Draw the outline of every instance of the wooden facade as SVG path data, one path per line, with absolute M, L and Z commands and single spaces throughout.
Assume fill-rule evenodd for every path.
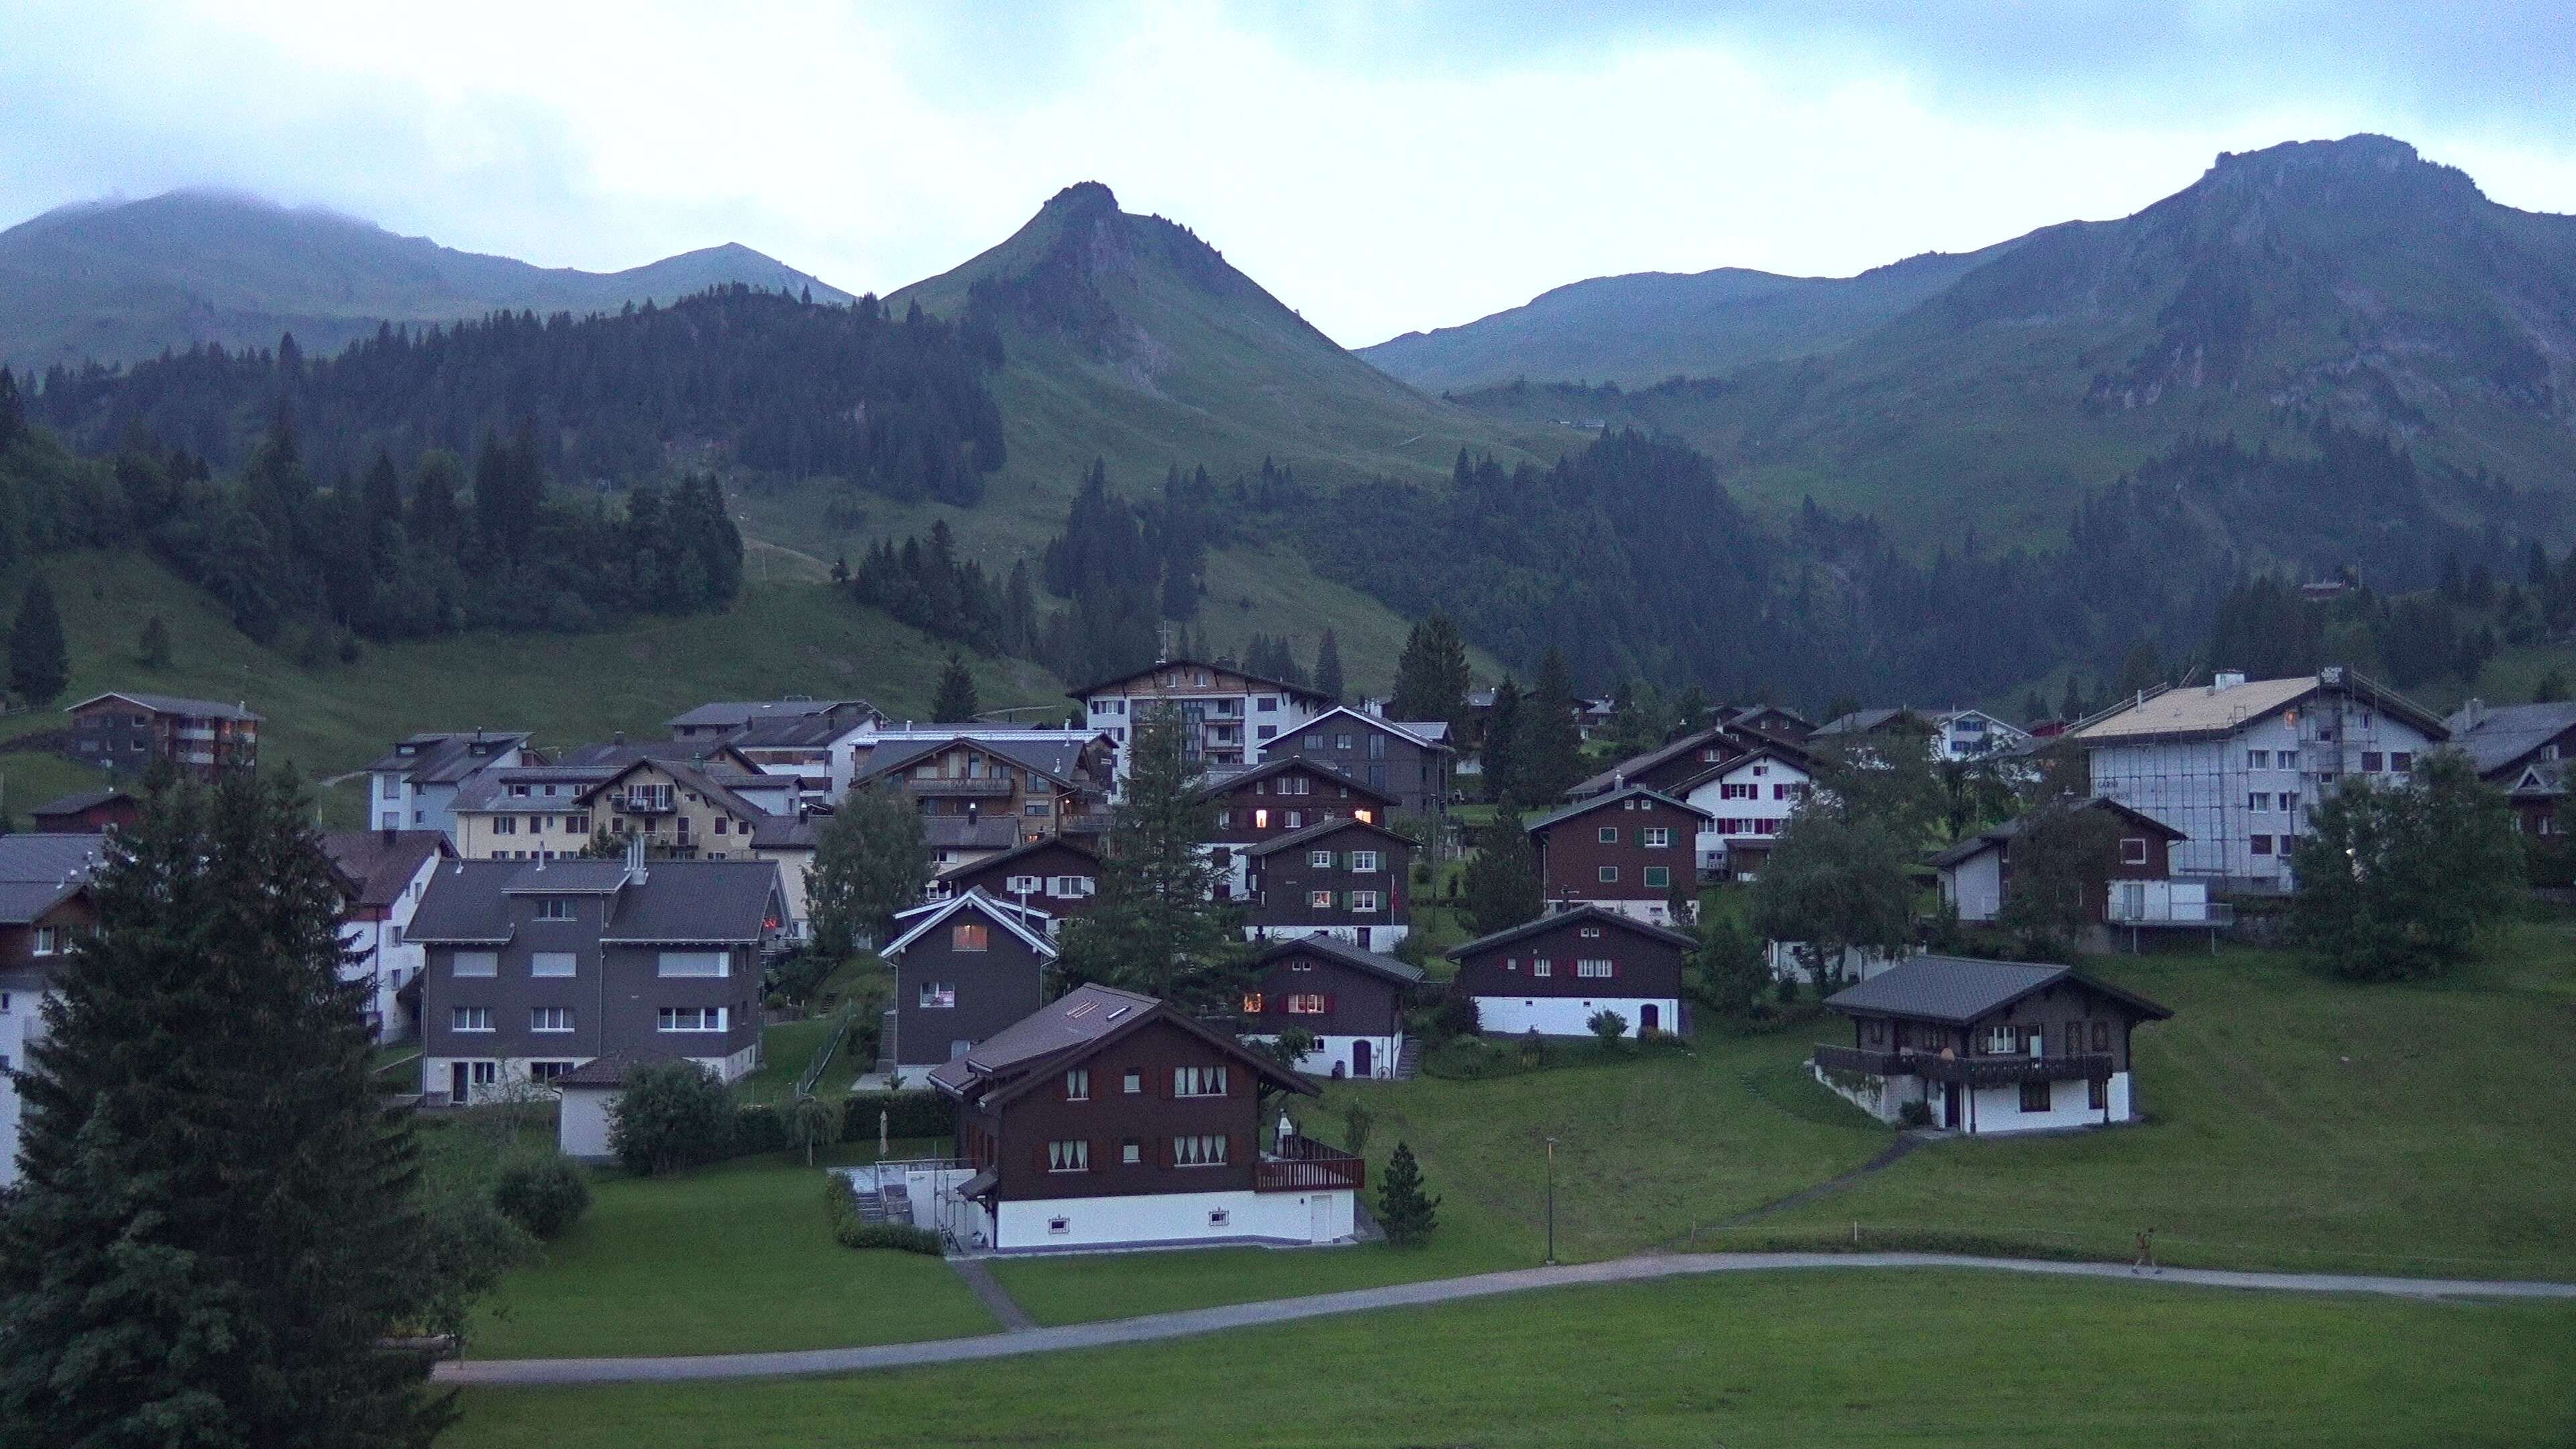
M 1696 838 L 1713 817 L 1685 802 L 1639 786 L 1629 786 L 1541 817 L 1527 827 L 1539 857 L 1545 897 L 1553 908 L 1595 903 L 1659 924 L 1672 920 L 1672 901 L 1692 898 L 1696 888 Z

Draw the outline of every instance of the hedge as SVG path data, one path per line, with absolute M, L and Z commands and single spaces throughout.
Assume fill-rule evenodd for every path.
M 848 1176 L 837 1172 L 827 1175 L 826 1204 L 835 1239 L 842 1245 L 853 1249 L 889 1249 L 940 1257 L 942 1250 L 938 1234 L 907 1224 L 865 1221 L 859 1213 L 855 1190 Z
M 952 1101 L 940 1092 L 858 1092 L 846 1097 L 841 1136 L 843 1142 L 872 1143 L 878 1136 L 880 1111 L 888 1115 L 887 1130 L 891 1138 L 948 1138 L 954 1135 L 956 1120 Z

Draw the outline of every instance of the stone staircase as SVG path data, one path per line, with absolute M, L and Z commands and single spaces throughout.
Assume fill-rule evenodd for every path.
M 1410 1080 L 1417 1075 L 1422 1049 L 1421 1041 L 1415 1037 L 1407 1036 L 1402 1044 L 1394 1070 L 1394 1079 L 1399 1081 Z

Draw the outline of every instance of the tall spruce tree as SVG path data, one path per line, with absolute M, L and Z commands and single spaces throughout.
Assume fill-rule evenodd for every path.
M 1099 894 L 1091 910 L 1064 926 L 1061 962 L 1069 980 L 1101 982 L 1173 1001 L 1188 1010 L 1230 1007 L 1245 951 L 1232 930 L 1231 912 L 1215 901 L 1222 869 L 1202 846 L 1213 828 L 1213 805 L 1202 796 L 1203 768 L 1187 751 L 1187 724 L 1175 711 L 1147 708 L 1132 720 L 1128 775 L 1107 834 Z
M 1544 887 L 1535 850 L 1517 812 L 1508 801 L 1498 805 L 1493 819 L 1478 834 L 1479 851 L 1462 874 L 1465 910 L 1477 932 L 1487 935 L 1538 918 L 1544 907 Z
M 1345 693 L 1344 671 L 1336 634 L 1330 627 L 1323 632 L 1319 645 L 1314 675 L 1314 688 L 1334 703 L 1340 703 Z
M 1577 698 L 1572 674 L 1561 651 L 1550 649 L 1544 658 L 1535 688 L 1522 705 L 1514 743 L 1513 769 L 1522 798 L 1532 803 L 1553 800 L 1585 777 Z
M 1391 1247 L 1418 1247 L 1425 1244 L 1437 1225 L 1436 1211 L 1442 1199 L 1426 1193 L 1418 1163 L 1407 1142 L 1399 1141 L 1381 1181 L 1378 1217 Z
M 976 684 L 959 654 L 951 651 L 945 663 L 933 703 L 933 721 L 940 723 L 964 723 L 973 721 L 980 710 Z
M 10 633 L 9 662 L 11 692 L 34 704 L 46 704 L 58 697 L 69 682 L 68 650 L 61 622 L 52 594 L 40 574 L 30 579 Z
M 311 806 L 289 783 L 238 773 L 213 786 L 156 791 L 140 824 L 119 835 L 94 885 L 100 929 L 69 956 L 43 1009 L 47 1032 L 23 1072 L 22 1184 L 0 1207 L 0 1445 L 425 1446 L 453 1416 L 446 1400 L 427 1393 L 427 1358 L 379 1347 L 436 1319 L 442 1287 L 419 1201 L 419 1170 L 409 1122 L 374 1091 L 358 986 L 342 981 L 336 879 L 308 824 Z
M 1516 680 L 1507 674 L 1495 686 L 1493 703 L 1482 724 L 1478 753 L 1487 792 L 1497 803 L 1524 799 L 1517 764 L 1518 735 L 1523 713 L 1523 694 Z
M 1470 682 L 1464 643 L 1453 622 L 1444 613 L 1435 613 L 1413 627 L 1400 659 L 1395 689 L 1388 707 L 1390 718 L 1409 721 L 1447 721 L 1456 732 L 1465 722 L 1465 698 Z

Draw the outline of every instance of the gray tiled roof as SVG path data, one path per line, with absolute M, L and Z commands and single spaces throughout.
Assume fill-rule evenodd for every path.
M 1500 945 L 1574 922 L 1583 921 L 1615 927 L 1689 950 L 1696 949 L 1698 943 L 1695 937 L 1633 918 L 1623 913 L 1588 904 L 1570 910 L 1545 914 L 1531 921 L 1468 941 L 1444 953 L 1451 959 L 1461 959 L 1468 954 Z
M 1901 707 L 1876 707 L 1852 711 L 1828 721 L 1813 732 L 1817 735 L 1839 735 L 1863 733 L 1873 730 L 1911 711 Z
M 640 1068 L 682 1059 L 674 1052 L 647 1048 L 621 1048 L 597 1057 L 554 1079 L 556 1087 L 620 1088 L 624 1086 L 629 1073 Z
M 1329 818 L 1322 821 L 1247 847 L 1243 852 L 1248 856 L 1261 856 L 1281 850 L 1301 846 L 1313 840 L 1345 830 L 1357 829 L 1419 849 L 1420 843 L 1380 825 L 1351 818 Z
M 1002 850 L 1019 843 L 1018 823 L 1011 817 L 984 817 L 942 816 L 924 817 L 926 841 L 934 848 Z
M 929 1074 L 934 1080 L 955 1089 L 977 1079 L 1102 1039 L 1160 1007 L 1158 999 L 1090 982 L 1007 1027 Z
M 1523 829 L 1533 832 L 1589 812 L 1601 809 L 1630 798 L 1641 796 L 1651 798 L 1696 816 L 1711 818 L 1710 813 L 1675 797 L 1641 785 L 1631 785 L 1617 790 L 1578 801 L 1526 822 Z
M 66 711 L 79 709 L 103 699 L 120 699 L 139 705 L 153 713 L 248 722 L 262 721 L 264 717 L 243 704 L 122 690 L 104 692 L 68 707 Z
M 27 925 L 84 886 L 104 859 L 104 846 L 109 838 L 95 833 L 34 833 L 0 836 L 0 924 Z
M 59 797 L 35 808 L 31 813 L 36 816 L 74 814 L 119 798 L 135 799 L 131 792 L 112 788 L 79 791 Z
M 1425 979 L 1424 970 L 1392 956 L 1362 949 L 1331 937 L 1319 936 L 1276 940 L 1252 959 L 1255 966 L 1294 952 L 1303 951 L 1328 958 L 1402 985 L 1417 985 Z
M 445 833 L 437 830 L 359 830 L 324 832 L 323 847 L 341 873 L 358 886 L 357 904 L 372 907 L 390 906 L 398 899 L 426 860 L 447 850 Z
M 1675 757 L 1713 742 L 1726 745 L 1730 754 L 1737 752 L 1722 726 L 1713 726 L 1681 736 L 1656 748 L 1631 757 L 1578 783 L 1567 792 L 1570 796 L 1587 797 L 1614 788 L 1619 780 L 1665 764 Z
M 2576 700 L 2504 706 L 2476 706 L 2453 713 L 2445 720 L 2453 735 L 2453 743 L 2466 752 L 2482 776 L 2506 769 L 2576 725 Z
M 762 701 L 716 701 L 705 703 L 666 721 L 666 728 L 741 728 L 756 721 L 784 718 L 798 718 L 826 713 L 842 705 L 855 706 L 863 712 L 874 713 L 874 707 L 862 699 L 786 699 Z
M 1955 842 L 1931 858 L 1930 863 L 1936 867 L 1953 865 L 1966 860 L 1988 848 L 2017 838 L 2027 827 L 2029 815 L 2015 817 Z M 2084 802 L 2084 807 L 2109 809 L 2131 823 L 2172 840 L 2189 839 L 2187 833 L 2106 796 L 2094 796 Z
M 415 784 L 453 783 L 489 766 L 491 762 L 514 746 L 524 747 L 531 736 L 523 731 L 423 731 L 408 736 L 366 767 L 369 772 L 401 772 Z
M 910 734 L 877 746 L 854 775 L 854 783 L 878 779 L 962 742 L 971 744 L 1016 765 L 1071 785 L 1090 784 L 1079 770 L 1083 753 L 1098 736 L 1082 731 L 1049 732 L 1061 737 L 1041 740 L 983 737 L 968 729 L 945 735 Z
M 2052 985 L 2075 981 L 2157 1019 L 2171 1016 L 2171 1011 L 2145 998 L 2117 989 L 2062 964 L 2005 962 L 1979 958 L 1925 955 L 1909 958 L 1877 976 L 1840 991 L 1826 1001 L 1827 1007 L 1847 1013 L 1890 1015 L 1955 1024 L 1971 1023 Z
M 1211 771 L 1197 793 L 1200 799 L 1213 799 L 1248 784 L 1301 768 L 1315 773 L 1339 786 L 1347 787 L 1391 806 L 1400 804 L 1400 797 L 1385 789 L 1368 785 L 1329 762 L 1293 755 L 1280 755 L 1253 766 Z
M 771 861 L 647 861 L 644 881 L 617 887 L 602 940 L 627 944 L 715 942 L 753 945 L 761 940 L 779 873 Z M 550 886 L 570 894 L 597 890 L 597 868 L 624 869 L 608 861 L 548 861 L 542 872 L 526 861 L 458 861 L 436 870 L 407 933 L 410 940 L 447 943 L 494 943 L 508 940 L 513 932 L 510 895 Z

